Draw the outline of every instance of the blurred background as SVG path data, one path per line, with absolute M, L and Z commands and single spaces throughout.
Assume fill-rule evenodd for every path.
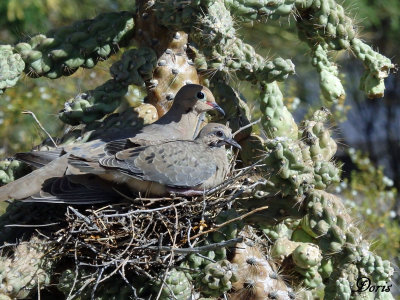
M 297 37 L 294 17 L 288 19 L 284 18 L 264 24 L 247 24 L 240 29 L 241 37 L 256 48 L 260 54 L 270 58 L 276 55 L 292 59 L 296 67 L 296 74 L 280 85 L 287 105 L 299 122 L 312 111 L 324 105 L 331 109 L 335 117 L 331 125 L 340 147 L 335 160 L 343 163 L 342 182 L 330 189 L 342 197 L 360 223 L 365 235 L 371 240 L 373 248 L 379 255 L 398 266 L 400 261 L 400 230 L 399 221 L 400 203 L 397 191 L 400 187 L 400 77 L 393 74 L 386 79 L 385 98 L 370 100 L 357 88 L 363 68 L 360 62 L 354 59 L 350 53 L 339 53 L 336 58 L 347 95 L 345 102 L 331 106 L 321 100 L 317 73 L 312 66 L 309 50 Z M 30 115 L 22 114 L 24 110 L 32 111 L 51 135 L 62 136 L 64 126 L 57 116 L 65 101 L 83 91 L 95 88 L 110 78 L 108 71 L 114 57 L 91 70 L 80 70 L 70 77 L 53 80 L 42 78 L 34 79 L 24 78 L 13 88 L 8 89 L 0 98 L 0 159 L 11 156 L 16 152 L 29 150 L 46 138 Z M 69 24 L 80 19 L 94 18 L 100 12 L 134 9 L 134 1 L 114 0 L 1 0 L 0 5 L 0 44 L 13 44 L 33 34 L 46 32 L 50 29 Z M 343 4 L 348 14 L 355 19 L 362 39 L 398 64 L 398 50 L 400 46 L 400 0 L 357 0 Z M 257 104 L 257 89 L 234 79 L 231 83 L 245 95 L 256 119 L 260 113 Z

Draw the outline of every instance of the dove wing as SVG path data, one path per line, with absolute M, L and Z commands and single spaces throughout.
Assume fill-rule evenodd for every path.
M 200 143 L 193 141 L 175 141 L 152 146 L 140 147 L 129 149 L 119 152 L 114 156 L 103 157 L 99 161 L 102 166 L 110 168 L 117 168 L 122 172 L 131 176 L 142 180 L 155 182 L 172 187 L 187 188 L 194 187 L 202 183 L 211 177 L 215 173 L 217 168 L 215 160 L 212 154 L 206 146 Z
M 119 195 L 110 189 L 106 189 L 107 184 L 97 177 L 88 175 L 74 175 L 70 176 L 67 176 L 52 178 L 46 181 L 39 192 L 21 201 L 28 202 L 61 203 L 74 204 L 91 204 L 109 202 L 120 198 Z

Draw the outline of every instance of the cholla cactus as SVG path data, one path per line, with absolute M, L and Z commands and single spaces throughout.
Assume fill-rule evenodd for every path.
M 339 77 L 339 69 L 330 55 L 340 50 L 350 50 L 366 67 L 359 87 L 371 98 L 384 96 L 384 80 L 395 67 L 390 60 L 372 49 L 357 37 L 357 29 L 340 4 L 333 0 L 194 0 L 154 1 L 138 0 L 132 12 L 113 12 L 34 36 L 14 45 L 0 45 L 0 93 L 15 85 L 23 72 L 33 78 L 44 76 L 50 79 L 71 75 L 79 68 L 93 68 L 99 60 L 104 60 L 135 41 L 135 48 L 126 50 L 110 69 L 111 79 L 91 90 L 80 94 L 65 103 L 59 114 L 61 121 L 69 125 L 79 125 L 59 139 L 61 145 L 90 141 L 99 138 L 110 140 L 124 130 L 136 130 L 162 116 L 169 108 L 178 90 L 187 83 L 207 84 L 227 113 L 226 119 L 234 130 L 249 124 L 252 117 L 245 98 L 228 81 L 233 73 L 239 80 L 251 82 L 259 91 L 262 135 L 250 126 L 236 137 L 242 145 L 241 159 L 244 165 L 259 164 L 255 178 L 249 177 L 248 182 L 262 178 L 264 183 L 253 190 L 240 189 L 220 213 L 202 213 L 201 218 L 207 219 L 213 228 L 205 234 L 203 223 L 195 228 L 203 238 L 193 249 L 190 236 L 178 235 L 179 242 L 157 250 L 171 251 L 170 257 L 177 259 L 161 270 L 160 264 L 167 265 L 168 259 L 160 262 L 159 255 L 140 254 L 146 261 L 136 266 L 133 258 L 121 258 L 128 250 L 116 255 L 109 249 L 96 252 L 96 247 L 85 249 L 96 257 L 91 267 L 101 268 L 87 285 L 97 289 L 96 299 L 121 298 L 130 296 L 166 299 L 217 299 L 225 294 L 234 299 L 299 299 L 300 289 L 323 289 L 325 299 L 351 299 L 368 298 L 368 294 L 354 292 L 358 280 L 364 276 L 376 285 L 383 285 L 389 282 L 394 271 L 389 262 L 374 254 L 344 206 L 340 198 L 326 191 L 329 186 L 340 181 L 340 168 L 333 158 L 338 148 L 326 123 L 331 116 L 325 108 L 318 110 L 298 125 L 285 105 L 279 83 L 295 73 L 295 66 L 289 58 L 266 59 L 238 36 L 237 27 L 241 22 L 264 22 L 294 15 L 300 41 L 306 42 L 311 51 L 311 63 L 319 74 L 321 92 L 326 101 L 344 102 L 345 92 Z M 49 263 L 44 255 L 45 247 L 35 248 L 23 243 L 16 248 L 13 258 L 0 257 L 1 298 L 26 298 L 31 290 L 50 283 Z M 23 174 L 19 161 L 0 161 L 0 180 L 3 185 Z M 69 295 L 76 279 L 74 271 L 68 265 L 53 279 L 62 293 Z M 103 271 L 113 264 L 97 262 L 110 256 L 118 266 L 109 276 L 121 276 L 115 285 L 121 287 L 121 292 L 109 288 L 110 281 L 102 279 Z M 115 112 L 129 91 L 144 91 L 139 92 L 134 107 Z M 105 226 L 95 212 L 90 218 L 73 212 L 93 228 Z M 99 244 L 106 239 L 100 234 L 92 232 L 76 239 L 77 243 L 92 240 Z M 16 205 L 9 208 L 2 221 L 15 214 L 21 219 L 24 209 Z M 139 240 L 138 248 L 149 249 L 163 240 L 154 239 L 143 247 L 142 241 L 132 232 L 132 240 Z M 81 284 L 75 285 L 82 299 L 95 297 Z M 106 232 L 116 232 L 128 222 L 126 214 L 114 227 L 107 228 Z M 376 299 L 392 299 L 388 291 L 378 291 Z M 128 242 L 116 236 L 113 250 Z M 184 246 L 191 248 L 177 254 L 172 252 Z M 49 145 L 43 144 L 37 149 L 47 149 Z M 219 198 L 231 197 L 221 192 Z M 80 231 L 75 229 L 68 233 L 73 235 Z M 125 266 L 134 266 L 126 272 Z
M 51 262 L 46 258 L 46 254 L 48 247 L 44 242 L 37 238 L 33 238 L 28 242 L 26 242 L 17 246 L 12 256 L 13 257 L 0 256 L 0 298 L 5 299 L 26 298 L 32 290 L 39 286 L 43 286 L 50 283 Z
M 192 285 L 185 273 L 185 272 L 174 269 L 171 269 L 167 274 L 163 283 L 159 281 L 154 283 L 153 288 L 155 292 L 153 292 L 157 295 L 161 287 L 162 287 L 159 299 L 165 300 L 172 299 L 184 300 L 190 298 L 192 291 Z

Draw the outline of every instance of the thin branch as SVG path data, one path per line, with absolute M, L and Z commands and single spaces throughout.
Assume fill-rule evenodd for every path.
M 20 227 L 24 228 L 35 227 L 47 227 L 51 226 L 58 225 L 61 223 L 59 222 L 54 222 L 56 223 L 42 224 L 7 224 L 3 226 L 6 227 Z
M 35 115 L 32 111 L 22 111 L 22 114 L 30 114 L 38 125 L 46 134 L 49 138 L 55 147 L 58 147 L 56 143 L 49 133 L 42 125 Z
M 261 118 L 244 126 L 240 128 L 235 132 L 234 131 L 233 136 L 237 135 L 237 134 L 246 129 L 253 126 L 254 125 L 260 122 L 261 120 Z
M 71 206 L 69 206 L 68 209 L 70 209 L 77 217 L 81 219 L 88 225 L 93 229 L 100 231 L 100 230 L 97 225 L 93 223 L 90 219 L 82 214 L 74 208 Z
M 158 250 L 162 252 L 174 251 L 175 253 L 182 254 L 199 253 L 205 251 L 209 251 L 218 249 L 222 247 L 225 247 L 234 245 L 243 241 L 243 237 L 238 237 L 240 238 L 237 238 L 221 242 L 207 245 L 198 247 L 188 248 L 176 248 L 165 246 L 160 247 L 154 246 L 149 247 L 148 249 L 154 250 Z
M 104 215 L 104 217 L 123 217 L 138 214 L 146 213 L 150 213 L 158 211 L 160 211 L 175 207 L 176 206 L 180 206 L 185 204 L 189 201 L 183 201 L 183 202 L 176 204 L 171 205 L 157 208 L 145 210 L 139 210 L 131 211 L 127 213 L 120 214 L 116 213 L 117 214 Z
M 191 237 L 191 239 L 195 239 L 197 237 L 208 233 L 213 232 L 219 229 L 220 228 L 225 226 L 233 222 L 240 220 L 242 220 L 247 217 L 257 212 L 264 210 L 268 208 L 268 206 L 264 206 L 255 209 L 243 215 L 232 219 L 220 224 L 215 225 L 215 227 L 200 233 L 196 235 Z

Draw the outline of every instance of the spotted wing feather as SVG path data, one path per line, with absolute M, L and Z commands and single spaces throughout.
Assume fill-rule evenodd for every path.
M 215 159 L 205 145 L 191 141 L 175 141 L 151 146 L 134 148 L 125 150 L 118 153 L 114 156 L 105 157 L 99 160 L 100 164 L 105 167 L 118 169 L 123 173 L 142 180 L 155 182 L 172 187 L 187 188 L 194 187 L 202 183 L 211 177 L 217 170 Z
M 148 147 L 143 151 L 134 159 L 129 158 L 125 160 L 127 163 L 131 172 L 135 172 L 138 168 L 141 172 L 141 176 L 144 180 L 157 182 L 168 186 L 185 188 L 194 187 L 202 183 L 212 176 L 216 171 L 216 164 L 214 159 L 203 145 L 198 143 L 186 141 L 177 141 L 175 142 L 167 143 L 160 145 Z

